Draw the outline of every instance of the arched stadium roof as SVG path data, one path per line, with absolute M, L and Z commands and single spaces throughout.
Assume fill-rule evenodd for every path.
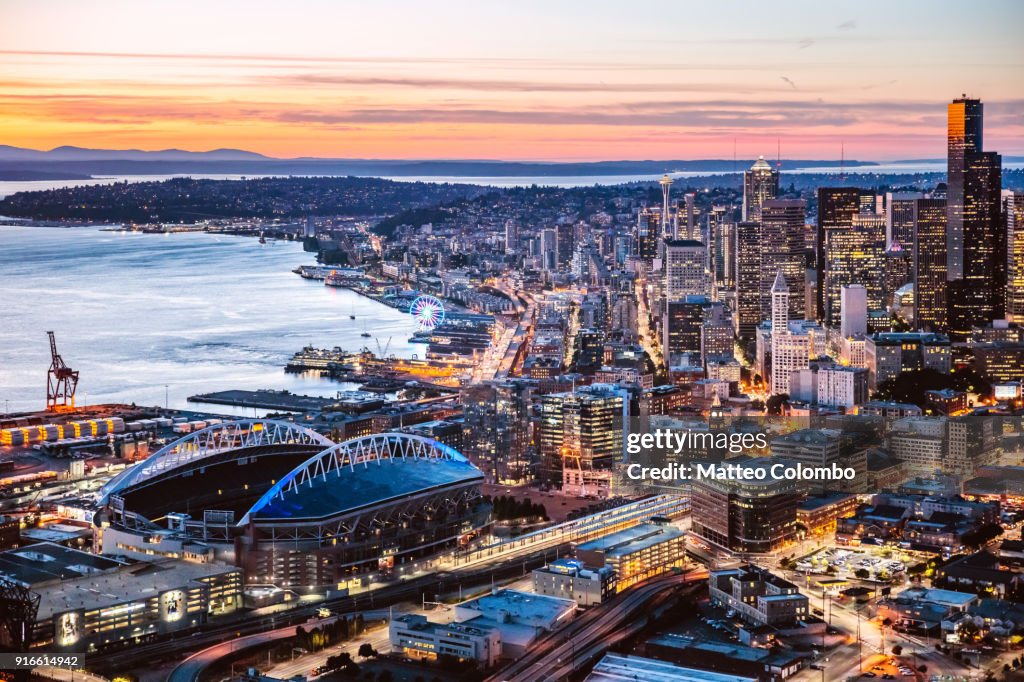
M 238 524 L 245 525 L 255 518 L 296 520 L 302 518 L 314 519 L 418 493 L 429 489 L 483 480 L 484 476 L 466 457 L 453 448 L 432 439 L 417 435 L 401 433 L 383 433 L 352 439 L 330 447 L 305 461 L 276 483 L 254 504 Z
M 105 484 L 97 494 L 100 504 L 106 504 L 111 495 L 183 466 L 229 451 L 261 446 L 288 444 L 301 444 L 328 447 L 334 444 L 330 439 L 304 426 L 284 421 L 268 419 L 243 419 L 211 425 L 166 445 L 138 464 L 123 471 Z

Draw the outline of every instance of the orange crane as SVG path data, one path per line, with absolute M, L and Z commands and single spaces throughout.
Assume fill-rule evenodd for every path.
M 47 332 L 49 338 L 52 362 L 47 374 L 47 410 L 55 412 L 69 412 L 74 410 L 74 398 L 79 376 L 79 372 L 66 366 L 56 347 L 54 331 Z

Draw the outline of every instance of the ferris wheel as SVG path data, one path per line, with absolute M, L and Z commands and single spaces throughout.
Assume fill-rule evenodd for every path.
M 410 313 L 421 329 L 426 330 L 432 330 L 438 326 L 444 321 L 445 317 L 444 305 L 440 300 L 433 296 L 429 295 L 421 295 L 415 299 L 410 307 Z

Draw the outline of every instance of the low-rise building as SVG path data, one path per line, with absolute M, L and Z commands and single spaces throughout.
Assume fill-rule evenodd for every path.
M 127 563 L 50 543 L 41 543 L 0 553 L 0 576 L 27 586 L 41 597 L 31 640 L 34 647 L 51 651 L 96 651 L 110 645 L 142 642 L 154 636 L 192 628 L 207 622 L 210 617 L 232 612 L 242 604 L 242 570 L 232 566 L 165 560 L 148 563 Z
M 599 604 L 615 593 L 616 577 L 614 569 L 609 565 L 593 569 L 586 568 L 582 561 L 573 559 L 559 559 L 542 568 L 534 570 L 532 574 L 535 593 L 550 596 L 574 600 L 580 607 L 587 607 Z
M 776 626 L 793 624 L 808 618 L 808 598 L 800 593 L 796 585 L 765 570 L 752 565 L 747 565 L 740 568 L 709 572 L 709 593 L 712 601 L 735 611 L 742 619 L 750 624 Z
M 685 667 L 658 660 L 636 656 L 607 653 L 595 666 L 584 682 L 634 682 L 641 679 L 647 682 L 759 682 L 758 678 L 728 674 L 713 673 L 702 669 Z
M 587 568 L 598 569 L 608 567 L 614 570 L 616 578 L 616 590 L 621 591 L 639 582 L 683 566 L 685 559 L 684 533 L 673 525 L 662 523 L 647 523 L 630 528 L 578 545 L 575 552 L 577 557 Z
M 430 622 L 424 615 L 406 614 L 390 620 L 389 629 L 389 638 L 392 650 L 410 659 L 434 661 L 441 656 L 450 656 L 461 661 L 474 661 L 486 667 L 492 666 L 500 660 L 502 648 L 501 635 L 499 628 L 460 623 L 445 624 Z
M 840 492 L 834 492 L 808 497 L 797 506 L 797 522 L 806 528 L 808 535 L 824 535 L 834 533 L 838 520 L 852 516 L 856 511 L 858 504 L 858 500 L 855 494 Z
M 501 658 L 514 659 L 522 655 L 536 640 L 557 629 L 571 618 L 577 609 L 577 604 L 573 600 L 503 589 L 456 605 L 454 610 L 455 622 L 482 630 L 495 629 L 500 633 Z

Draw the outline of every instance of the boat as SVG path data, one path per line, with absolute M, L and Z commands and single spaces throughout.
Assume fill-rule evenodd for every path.
M 368 338 L 372 337 L 371 336 L 371 334 L 367 332 L 363 331 L 365 332 L 361 333 L 361 337 Z

